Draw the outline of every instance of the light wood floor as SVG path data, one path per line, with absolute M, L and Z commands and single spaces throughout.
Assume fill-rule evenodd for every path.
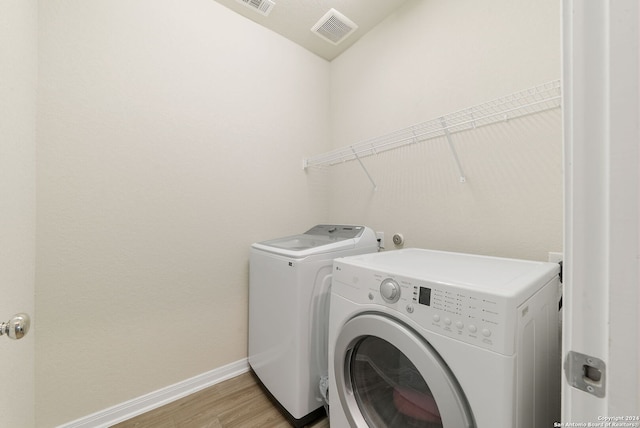
M 286 428 L 292 427 L 269 399 L 258 384 L 254 374 L 249 372 L 206 389 L 149 412 L 113 426 L 112 428 Z M 329 428 L 329 423 L 326 417 L 309 426 L 315 428 Z

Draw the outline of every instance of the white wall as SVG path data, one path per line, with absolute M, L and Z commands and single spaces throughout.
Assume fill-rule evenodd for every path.
M 39 327 L 37 349 L 37 426 L 47 427 L 66 422 L 246 357 L 247 328 L 248 248 L 252 242 L 298 232 L 326 219 L 328 212 L 321 175 L 303 173 L 301 158 L 327 149 L 329 63 L 209 0 L 93 0 L 39 1 L 39 67 L 37 303 Z
M 32 316 L 35 324 L 34 309 L 35 232 L 35 143 L 37 52 L 37 13 L 35 1 L 0 0 L 0 322 L 5 322 L 17 312 L 25 312 Z M 34 332 L 16 342 L 0 336 L 0 427 L 32 427 L 34 422 Z
M 457 168 L 444 138 L 366 158 L 364 162 L 379 188 L 376 193 L 356 161 L 332 167 L 331 220 L 336 221 L 363 222 L 387 234 L 387 248 L 394 248 L 389 237 L 396 232 L 403 233 L 409 246 L 546 260 L 548 251 L 562 251 L 562 145 L 560 108 L 549 112 L 452 136 L 467 178 L 466 184 L 460 184 Z M 560 6 L 558 0 L 547 0 L 534 2 L 506 0 L 466 1 L 412 0 L 333 62 L 331 68 L 331 118 L 333 143 L 337 147 L 355 143 L 560 78 Z

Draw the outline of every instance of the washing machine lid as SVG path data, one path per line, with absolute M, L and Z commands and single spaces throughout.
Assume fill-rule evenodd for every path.
M 354 248 L 358 245 L 368 245 L 374 247 L 378 244 L 375 239 L 375 234 L 369 229 L 364 226 L 354 225 L 316 225 L 304 233 L 265 241 L 253 244 L 252 248 L 276 254 L 297 258 L 306 257 L 310 255 L 332 252 Z

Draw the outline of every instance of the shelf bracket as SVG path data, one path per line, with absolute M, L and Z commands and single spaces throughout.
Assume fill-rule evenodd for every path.
M 377 189 L 377 186 L 362 161 L 353 147 L 352 145 L 351 147 L 350 147 L 356 159 L 359 163 L 365 173 L 373 186 L 374 191 L 378 190 Z
M 446 121 L 444 117 L 440 117 L 440 123 L 444 131 L 448 144 L 453 156 L 457 166 L 460 176 L 459 180 L 462 184 L 466 182 L 466 178 L 462 167 L 456 150 L 451 137 Z

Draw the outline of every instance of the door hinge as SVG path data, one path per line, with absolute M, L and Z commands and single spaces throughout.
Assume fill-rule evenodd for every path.
M 573 351 L 569 351 L 564 362 L 564 369 L 567 382 L 573 387 L 591 394 L 602 399 L 605 395 L 606 379 L 606 365 L 604 361 L 595 357 Z

